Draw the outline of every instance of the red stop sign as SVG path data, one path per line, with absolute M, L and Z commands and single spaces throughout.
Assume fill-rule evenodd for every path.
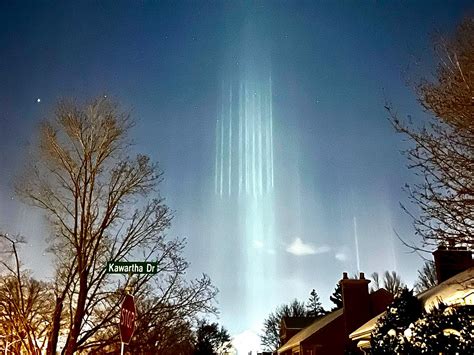
M 135 327 L 136 312 L 133 295 L 126 295 L 124 300 L 122 304 L 120 315 L 120 329 L 121 341 L 126 344 L 128 344 L 132 338 Z

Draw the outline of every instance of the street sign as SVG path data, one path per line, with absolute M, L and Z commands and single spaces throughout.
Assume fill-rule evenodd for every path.
M 124 300 L 122 304 L 120 315 L 120 328 L 121 342 L 127 344 L 129 343 L 133 335 L 135 327 L 136 312 L 134 300 L 134 297 L 130 295 L 126 295 Z
M 158 262 L 119 262 L 111 261 L 107 263 L 106 273 L 111 274 L 156 274 L 158 269 Z

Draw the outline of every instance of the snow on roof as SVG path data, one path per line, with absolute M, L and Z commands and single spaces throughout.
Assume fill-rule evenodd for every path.
M 456 275 L 436 286 L 416 296 L 421 300 L 425 310 L 429 311 L 442 302 L 446 304 L 463 304 L 474 305 L 474 267 L 472 267 Z M 370 335 L 378 320 L 385 312 L 383 312 L 367 322 L 350 334 L 351 340 L 370 339 Z
M 448 304 L 465 304 L 474 305 L 474 267 L 472 267 L 456 275 L 436 286 L 416 296 L 422 301 L 426 311 L 429 311 L 441 302 Z
M 343 309 L 339 309 L 324 316 L 315 320 L 312 324 L 307 327 L 303 329 L 288 340 L 282 347 L 278 349 L 278 353 L 281 353 L 296 346 L 319 330 L 323 328 L 339 317 L 343 315 Z

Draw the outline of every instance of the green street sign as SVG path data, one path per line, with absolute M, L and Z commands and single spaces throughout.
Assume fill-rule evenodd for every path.
M 111 274 L 156 274 L 158 267 L 158 262 L 116 262 L 112 261 L 107 263 L 106 273 Z

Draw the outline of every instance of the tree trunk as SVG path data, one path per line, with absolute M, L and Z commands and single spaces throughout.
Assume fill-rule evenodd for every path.
M 64 297 L 57 297 L 54 312 L 53 314 L 52 327 L 48 340 L 46 355 L 55 355 L 56 353 L 57 346 L 59 334 L 61 317 L 63 308 L 63 303 Z
M 81 327 L 82 321 L 84 317 L 85 310 L 85 306 L 87 294 L 87 276 L 85 268 L 81 268 L 82 270 L 80 273 L 80 282 L 79 293 L 76 310 L 75 311 L 73 323 L 69 333 L 63 353 L 65 355 L 73 355 L 77 348 L 77 343 Z

